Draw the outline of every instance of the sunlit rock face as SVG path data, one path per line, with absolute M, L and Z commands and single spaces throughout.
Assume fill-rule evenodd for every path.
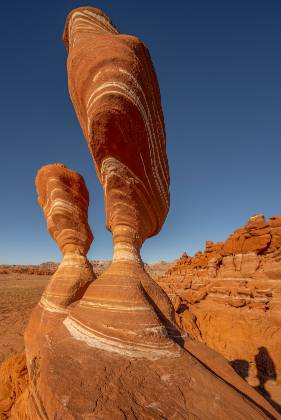
M 177 334 L 173 325 L 173 310 L 166 296 L 144 271 L 140 255 L 140 249 L 145 239 L 158 233 L 162 226 L 169 208 L 169 173 L 166 152 L 165 131 L 158 83 L 148 51 L 142 42 L 133 36 L 121 35 L 103 13 L 93 8 L 81 8 L 73 11 L 68 17 L 64 34 L 65 44 L 68 52 L 67 69 L 70 95 L 96 168 L 97 173 L 104 190 L 107 228 L 112 232 L 114 246 L 113 265 L 88 290 L 83 299 L 65 322 L 72 333 L 81 335 L 84 327 L 85 340 L 90 341 L 85 328 L 91 329 L 92 343 L 104 341 L 104 346 L 117 352 L 134 353 L 153 358 L 153 354 L 177 353 L 174 342 L 167 339 L 167 333 Z M 101 322 L 101 312 L 111 319 L 108 323 Z M 159 320 L 159 316 L 166 320 L 166 329 Z M 149 300 L 154 301 L 154 310 L 150 306 Z M 121 339 L 122 352 L 119 345 Z
M 45 393 L 47 377 L 42 365 L 42 359 L 47 359 L 48 353 L 53 351 L 53 337 L 70 310 L 75 306 L 95 277 L 92 266 L 86 256 L 93 239 L 92 233 L 88 224 L 88 216 L 89 194 L 82 176 L 61 164 L 52 164 L 42 167 L 38 172 L 36 178 L 36 188 L 38 196 L 38 202 L 44 213 L 49 233 L 57 243 L 63 255 L 63 260 L 51 278 L 38 304 L 33 311 L 25 332 L 25 347 L 29 381 L 29 385 L 22 398 L 22 403 L 17 401 L 13 410 L 13 418 L 48 418 L 42 398 L 49 398 Z M 47 365 L 46 370 L 52 367 Z M 62 335 L 59 340 L 64 340 Z
M 74 107 L 95 164 L 98 176 L 104 188 L 107 226 L 117 237 L 122 229 L 123 236 L 135 235 L 135 248 L 139 247 L 145 239 L 159 232 L 169 209 L 169 174 L 165 143 L 165 130 L 161 105 L 160 93 L 157 80 L 148 50 L 140 40 L 133 36 L 119 34 L 106 15 L 94 8 L 81 8 L 73 11 L 68 17 L 64 34 L 64 39 L 68 54 L 67 63 L 69 90 Z M 113 258 L 132 258 L 131 251 L 125 247 L 125 243 L 114 237 L 120 244 Z M 128 233 L 124 233 L 127 227 L 132 228 Z
M 262 213 L 251 217 L 245 225 L 237 229 L 223 242 L 214 243 L 206 240 L 206 249 L 189 258 L 185 253 L 168 272 L 157 280 L 170 297 L 178 313 L 177 317 L 183 328 L 193 336 L 224 355 L 251 385 L 257 387 L 266 396 L 281 406 L 281 246 L 281 216 L 274 216 L 267 221 Z
M 92 8 L 79 8 L 69 14 L 65 29 L 64 38 L 68 54 L 67 68 L 70 95 L 104 191 L 107 227 L 113 234 L 114 252 L 112 264 L 87 290 L 83 297 L 65 319 L 57 335 L 65 335 L 69 350 L 65 359 L 71 361 L 73 377 L 78 377 L 80 399 L 73 399 L 63 407 L 57 403 L 57 409 L 83 414 L 85 418 L 91 411 L 102 418 L 170 418 L 175 415 L 179 418 L 188 418 L 194 415 L 203 418 L 224 418 L 229 410 L 235 416 L 242 404 L 249 417 L 263 416 L 264 407 L 264 401 L 260 400 L 261 407 L 254 408 L 226 383 L 230 378 L 249 397 L 248 390 L 228 369 L 224 361 L 211 355 L 203 349 L 193 345 L 188 337 L 184 340 L 175 327 L 173 309 L 167 297 L 145 272 L 140 256 L 140 249 L 145 239 L 158 233 L 164 223 L 169 207 L 169 178 L 165 142 L 165 133 L 158 84 L 148 51 L 140 40 L 134 37 L 119 34 L 108 18 L 99 10 Z M 222 381 L 198 361 L 202 359 L 218 373 Z M 191 401 L 198 398 L 199 392 L 203 401 L 194 409 Z M 62 344 L 57 340 L 54 354 L 61 354 Z M 59 367 L 58 360 L 49 355 L 50 364 Z M 81 377 L 85 378 L 89 395 L 79 381 Z M 179 389 L 184 398 L 179 400 L 175 389 Z M 54 377 L 50 375 L 47 383 L 54 383 Z M 250 399 L 256 401 L 256 394 L 252 393 Z M 209 401 L 219 401 L 214 407 Z M 220 398 L 214 397 L 218 390 Z M 109 381 L 111 389 L 106 389 Z
M 40 304 L 50 311 L 64 312 L 69 305 L 82 297 L 86 289 L 95 277 L 91 265 L 86 256 L 93 239 L 92 233 L 88 224 L 88 215 L 89 195 L 82 176 L 61 164 L 53 164 L 42 167 L 38 172 L 36 179 L 36 188 L 38 195 L 38 202 L 42 209 L 46 220 L 49 233 L 57 243 L 63 254 L 63 260 L 55 273 L 52 277 L 41 299 Z

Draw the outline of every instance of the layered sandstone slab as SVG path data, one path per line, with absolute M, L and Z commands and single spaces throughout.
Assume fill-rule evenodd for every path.
M 178 313 L 179 324 L 194 337 L 220 352 L 229 360 L 233 362 L 238 371 L 255 387 L 262 387 L 264 394 L 281 406 L 281 282 L 281 244 L 279 232 L 281 224 L 281 217 L 277 216 L 266 221 L 263 215 L 252 216 L 244 227 L 237 229 L 225 242 L 213 243 L 207 240 L 205 252 L 199 252 L 193 257 L 189 257 L 185 254 L 177 262 L 174 267 L 157 280 L 171 298 Z M 262 368 L 255 360 L 264 359 Z M 241 365 L 246 367 L 241 372 Z M 275 366 L 269 368 L 268 363 Z
M 41 342 L 41 353 L 32 366 L 32 379 L 36 384 L 36 392 L 32 392 L 33 398 L 29 400 L 29 412 L 33 419 L 39 414 L 42 418 L 85 419 L 115 419 L 136 418 L 141 420 L 170 418 L 183 419 L 195 418 L 208 419 L 241 418 L 258 419 L 277 418 L 277 414 L 263 399 L 236 375 L 230 367 L 226 368 L 224 362 L 218 357 L 212 355 L 209 349 L 199 349 L 195 343 L 191 342 L 189 351 L 180 349 L 177 357 L 165 355 L 157 358 L 138 357 L 125 355 L 103 348 L 91 345 L 90 338 L 88 344 L 77 336 L 75 340 L 68 332 L 63 324 L 53 330 L 51 341 L 51 352 L 47 340 Z M 204 365 L 200 361 L 200 357 L 204 360 Z

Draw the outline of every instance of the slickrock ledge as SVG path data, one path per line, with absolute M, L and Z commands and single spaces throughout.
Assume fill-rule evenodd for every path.
M 58 301 L 54 293 L 45 294 L 52 304 L 66 306 L 66 312 L 51 311 L 48 306 L 40 305 L 35 309 L 25 335 L 29 385 L 25 395 L 25 405 L 13 411 L 13 418 L 44 419 L 138 419 L 142 420 L 173 419 L 272 419 L 278 417 L 273 408 L 255 392 L 214 352 L 182 335 L 175 323 L 175 312 L 167 296 L 144 270 L 140 252 L 143 242 L 160 231 L 169 209 L 169 175 L 165 141 L 165 132 L 158 83 L 148 51 L 140 40 L 131 36 L 119 34 L 106 15 L 94 8 L 82 7 L 71 12 L 67 19 L 64 38 L 68 54 L 68 79 L 71 98 L 94 161 L 97 173 L 104 190 L 107 227 L 113 234 L 114 255 L 112 264 L 100 277 L 92 282 L 80 299 L 68 305 L 63 291 L 63 299 Z M 80 230 L 71 230 L 71 244 L 80 245 Z M 65 251 L 64 242 L 59 241 L 63 235 L 56 235 L 56 229 L 49 229 Z M 83 211 L 79 216 L 85 230 L 87 222 Z M 76 187 L 68 193 L 76 192 Z

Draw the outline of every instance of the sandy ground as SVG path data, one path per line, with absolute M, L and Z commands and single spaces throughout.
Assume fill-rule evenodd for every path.
M 1 274 L 0 277 L 0 363 L 8 356 L 13 353 L 23 351 L 24 347 L 23 338 L 24 329 L 30 316 L 31 311 L 38 301 L 48 281 L 49 276 L 41 276 L 21 274 Z

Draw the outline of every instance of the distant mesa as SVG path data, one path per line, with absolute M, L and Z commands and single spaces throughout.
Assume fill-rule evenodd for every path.
M 53 262 L 45 262 L 45 263 L 30 265 L 14 265 L 4 264 L 0 265 L 0 274 L 14 274 L 42 276 L 49 276 L 54 274 L 58 268 L 59 263 Z M 144 268 L 154 280 L 165 273 L 166 271 L 174 266 L 174 261 L 158 261 L 160 262 L 144 263 Z M 89 260 L 93 267 L 94 274 L 98 276 L 104 272 L 109 266 L 112 262 L 109 260 Z

